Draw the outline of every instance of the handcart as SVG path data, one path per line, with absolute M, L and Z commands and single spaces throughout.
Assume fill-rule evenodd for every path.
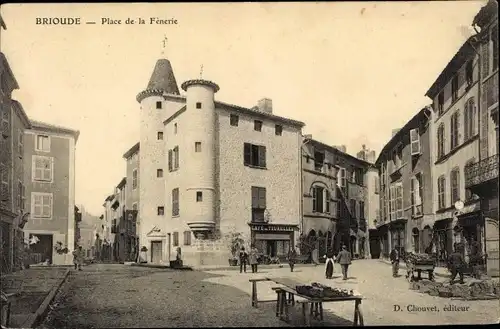
M 409 282 L 420 280 L 422 279 L 421 274 L 423 272 L 427 272 L 428 274 L 428 279 L 432 281 L 434 281 L 434 276 L 435 262 L 428 262 L 430 261 L 421 262 L 408 260 L 406 261 L 407 273 L 406 278 L 407 278 Z M 415 271 L 417 274 L 417 278 L 415 278 Z

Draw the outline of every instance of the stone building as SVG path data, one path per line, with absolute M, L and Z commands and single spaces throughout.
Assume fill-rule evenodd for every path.
M 379 171 L 380 183 L 379 197 L 380 203 L 380 216 L 376 223 L 376 232 L 372 231 L 373 245 L 378 240 L 382 257 L 387 259 L 393 247 L 398 247 L 401 253 L 407 251 L 422 252 L 429 246 L 432 235 L 431 229 L 433 221 L 433 203 L 431 166 L 430 131 L 429 125 L 432 111 L 427 107 L 422 109 L 401 128 L 397 131 L 383 148 L 375 164 Z
M 167 59 L 160 59 L 155 67 L 147 88 L 136 97 L 141 106 L 139 186 L 140 245 L 148 248 L 148 261 L 155 263 L 167 262 L 175 258 L 177 247 L 182 247 L 182 257 L 185 263 L 194 265 L 209 264 L 227 264 L 230 256 L 228 236 L 238 232 L 248 248 L 252 243 L 264 254 L 272 256 L 283 256 L 290 246 L 297 243 L 300 218 L 301 193 L 300 188 L 301 175 L 300 150 L 302 140 L 301 129 L 305 124 L 273 114 L 271 99 L 263 99 L 251 108 L 228 104 L 215 100 L 215 94 L 219 89 L 219 85 L 204 79 L 188 80 L 181 85 L 186 95 L 180 94 L 171 64 Z

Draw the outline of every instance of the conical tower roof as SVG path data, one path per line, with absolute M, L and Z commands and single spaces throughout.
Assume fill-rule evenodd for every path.
M 179 90 L 177 84 L 170 61 L 166 59 L 159 59 L 156 64 L 147 87 L 148 90 L 161 90 L 169 94 L 180 95 Z

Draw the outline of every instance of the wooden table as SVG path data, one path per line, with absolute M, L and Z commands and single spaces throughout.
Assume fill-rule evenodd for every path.
M 294 280 L 286 278 L 276 278 L 262 277 L 264 278 L 248 279 L 252 284 L 252 307 L 258 307 L 258 303 L 269 302 L 277 302 L 277 316 L 284 320 L 288 320 L 288 309 L 289 303 L 286 301 L 291 301 L 302 305 L 302 321 L 304 325 L 310 325 L 307 320 L 306 314 L 307 306 L 310 306 L 310 315 L 323 321 L 323 303 L 328 302 L 355 301 L 354 314 L 354 326 L 364 326 L 364 322 L 361 307 L 362 296 L 330 297 L 316 298 L 300 294 L 296 291 L 295 286 L 303 284 Z M 273 300 L 265 300 L 259 301 L 257 295 L 257 282 L 262 282 L 264 281 L 271 281 L 282 286 L 273 288 L 277 293 L 277 299 Z M 300 301 L 296 301 L 293 295 L 305 299 Z M 286 294 L 290 296 L 287 298 Z

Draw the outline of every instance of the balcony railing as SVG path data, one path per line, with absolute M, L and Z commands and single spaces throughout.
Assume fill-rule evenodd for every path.
M 498 169 L 499 153 L 488 158 L 484 159 L 465 168 L 465 187 L 467 188 L 481 184 L 498 178 Z

